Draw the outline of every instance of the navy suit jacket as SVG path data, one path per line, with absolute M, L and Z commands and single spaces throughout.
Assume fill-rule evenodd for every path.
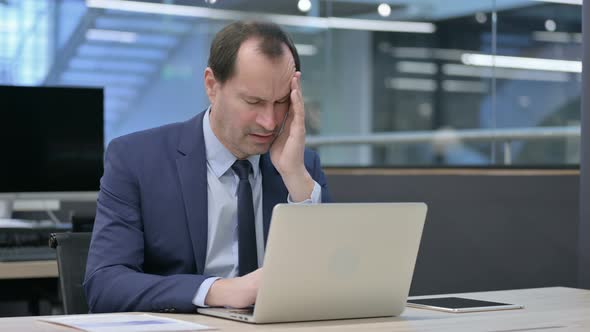
M 206 255 L 208 226 L 207 165 L 203 131 L 203 112 L 185 122 L 172 124 L 120 137 L 110 142 L 105 155 L 105 165 L 97 203 L 97 211 L 87 263 L 84 288 L 91 312 L 142 311 L 181 312 L 195 312 L 192 301 L 201 283 L 210 276 L 203 275 Z M 264 240 L 266 244 L 272 209 L 276 204 L 286 202 L 288 192 L 279 174 L 272 164 L 268 153 L 260 157 L 260 167 L 262 176 Z M 306 149 L 304 156 L 305 165 L 311 176 L 322 188 L 322 202 L 330 201 L 326 180 L 316 153 Z

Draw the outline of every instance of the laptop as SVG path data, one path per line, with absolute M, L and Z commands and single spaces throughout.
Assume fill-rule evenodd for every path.
M 279 204 L 274 207 L 265 254 L 264 264 L 255 306 L 247 309 L 215 308 L 199 308 L 198 313 L 250 323 L 267 323 L 398 316 L 405 308 L 428 206 L 423 203 L 336 203 L 332 204 L 311 204 L 307 205 Z

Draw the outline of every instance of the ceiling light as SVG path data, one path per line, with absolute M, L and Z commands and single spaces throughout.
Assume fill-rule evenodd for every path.
M 438 86 L 437 82 L 431 79 L 413 78 L 399 77 L 394 78 L 385 78 L 385 87 L 391 89 L 409 91 L 417 91 L 432 92 L 437 90 Z
M 86 40 L 102 41 L 113 42 L 128 43 L 132 43 L 136 42 L 137 38 L 137 34 L 132 32 L 120 31 L 114 30 L 92 29 L 86 31 Z
M 105 9 L 147 14 L 168 15 L 183 17 L 194 17 L 225 21 L 230 20 L 253 20 L 263 16 L 265 20 L 271 21 L 280 25 L 322 29 L 342 29 L 366 31 L 375 31 L 421 33 L 435 33 L 436 25 L 429 22 L 390 21 L 331 17 L 318 17 L 294 15 L 273 14 L 237 11 L 238 10 L 227 10 L 193 6 L 135 1 L 105 0 L 86 0 L 87 8 Z
M 311 10 L 312 5 L 310 0 L 299 0 L 297 5 L 299 10 L 302 12 L 307 12 Z
M 553 20 L 549 19 L 547 20 L 546 20 L 544 25 L 545 25 L 546 30 L 552 32 L 556 30 L 556 22 Z
M 560 82 L 566 82 L 570 80 L 569 74 L 565 72 L 550 72 L 544 71 L 509 68 L 502 68 L 480 67 L 461 64 L 444 64 L 442 67 L 442 72 L 448 76 L 459 76 L 483 78 L 490 78 L 494 77 L 498 79 L 520 80 L 531 81 Z
M 387 4 L 383 3 L 379 5 L 377 10 L 378 10 L 379 15 L 383 17 L 387 17 L 390 16 L 391 12 L 391 7 Z
M 405 61 L 399 61 L 396 65 L 397 70 L 402 73 L 422 74 L 427 75 L 435 75 L 438 71 L 438 65 L 432 62 Z
M 423 22 L 391 21 L 377 20 L 354 19 L 335 17 L 324 18 L 327 20 L 326 28 L 334 28 L 358 30 L 379 31 L 403 32 L 420 33 L 433 33 L 436 31 L 436 27 L 433 23 Z
M 552 3 L 561 4 L 574 5 L 578 5 L 582 6 L 583 0 L 536 0 L 534 1 Z
M 534 40 L 539 41 L 545 42 L 564 43 L 582 43 L 582 33 L 553 32 L 541 31 L 534 31 L 532 36 Z
M 462 62 L 467 65 L 493 67 L 513 68 L 524 69 L 567 72 L 578 73 L 582 73 L 582 61 L 577 61 L 561 60 L 537 58 L 505 56 L 496 56 L 485 54 L 476 54 L 466 53 L 461 56 Z
M 313 45 L 307 44 L 295 44 L 295 47 L 297 51 L 300 56 L 312 56 L 316 54 L 317 54 L 317 47 Z
M 487 15 L 485 13 L 481 12 L 477 12 L 475 15 L 475 18 L 478 23 L 483 24 L 487 22 Z

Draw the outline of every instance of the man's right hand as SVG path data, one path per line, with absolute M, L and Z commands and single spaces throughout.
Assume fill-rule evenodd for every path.
M 213 283 L 205 299 L 205 304 L 212 307 L 221 307 L 244 308 L 249 306 L 255 304 L 262 268 L 259 269 L 241 277 L 226 279 L 219 279 Z

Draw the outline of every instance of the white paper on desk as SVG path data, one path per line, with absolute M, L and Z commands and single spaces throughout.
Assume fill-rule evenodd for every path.
M 210 330 L 215 329 L 208 326 L 174 319 L 145 314 L 91 314 L 93 315 L 70 316 L 39 319 L 42 321 L 63 325 L 90 332 L 132 332 L 155 331 L 191 331 Z

